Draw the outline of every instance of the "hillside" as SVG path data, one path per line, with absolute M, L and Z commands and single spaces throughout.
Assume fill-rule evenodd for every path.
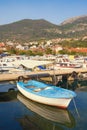
M 49 22 L 43 19 L 38 20 L 26 19 L 9 24 L 0 26 L 0 41 L 5 41 L 9 40 L 19 42 L 21 43 L 26 42 L 33 40 L 34 42 L 34 40 L 45 39 L 49 39 L 61 37 L 63 38 L 67 37 L 67 38 L 71 37 L 69 38 L 76 38 L 80 37 L 87 36 L 87 16 L 81 16 L 73 18 L 72 18 L 65 21 L 59 25 L 56 25 Z
M 83 15 L 84 16 L 79 16 L 70 18 L 62 22 L 61 25 L 64 25 L 75 22 L 75 21 L 79 22 L 77 21 L 82 21 L 82 23 L 84 19 L 85 20 L 87 16 Z
M 14 40 L 19 42 L 24 41 L 22 42 L 27 41 L 41 39 L 48 38 L 52 38 L 57 37 L 57 33 L 61 32 L 60 31 L 58 26 L 51 23 L 47 21 L 42 19 L 40 20 L 34 20 L 27 19 L 23 20 L 13 23 L 1 26 L 0 27 L 0 40 L 3 40 L 4 41 L 8 39 L 10 40 Z
M 73 37 L 71 38 L 76 37 L 76 38 L 80 37 L 87 36 L 87 16 L 79 16 L 77 17 L 71 18 L 67 20 L 62 23 L 61 24 L 61 29 L 63 32 L 63 36 L 68 37 Z

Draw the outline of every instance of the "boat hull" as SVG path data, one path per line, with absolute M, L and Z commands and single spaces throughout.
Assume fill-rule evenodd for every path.
M 72 99 L 73 98 L 53 98 L 45 97 L 31 93 L 32 92 L 27 91 L 17 84 L 17 87 L 20 92 L 26 97 L 34 101 L 44 104 L 52 106 L 56 106 L 60 108 L 66 109 L 69 105 L 69 104 Z

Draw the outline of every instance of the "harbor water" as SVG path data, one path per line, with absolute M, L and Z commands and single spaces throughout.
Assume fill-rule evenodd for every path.
M 75 88 L 74 92 L 75 91 L 77 95 L 71 102 L 68 107 L 67 110 L 60 109 L 56 107 L 52 107 L 40 104 L 32 101 L 26 98 L 17 90 L 16 83 L 14 82 L 0 82 L 0 130 L 86 130 L 87 126 L 87 80 L 85 80 L 80 82 L 79 83 L 79 87 Z

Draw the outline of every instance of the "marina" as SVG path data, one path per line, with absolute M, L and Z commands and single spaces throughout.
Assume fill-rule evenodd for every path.
M 9 68 L 8 67 L 9 71 L 1 71 L 0 74 L 0 106 L 1 110 L 0 113 L 1 117 L 0 128 L 2 130 L 6 130 L 4 129 L 8 128 L 8 130 L 22 130 L 26 129 L 37 130 L 58 130 L 56 129 L 63 130 L 69 130 L 67 129 L 76 130 L 80 128 L 82 129 L 82 130 L 86 128 L 86 124 L 85 120 L 87 120 L 87 116 L 86 115 L 85 116 L 87 103 L 85 102 L 87 97 L 87 79 L 87 68 L 86 66 L 82 67 L 71 67 L 71 68 L 67 66 L 62 67 L 56 66 L 59 68 L 55 68 L 53 63 L 49 61 L 44 61 L 27 59 L 18 60 L 18 62 L 16 58 L 16 62 L 9 61 L 12 65 L 13 63 L 14 68 Z M 40 104 L 37 102 L 32 101 L 24 96 L 20 93 L 17 87 L 18 77 L 21 77 L 19 76 L 23 76 L 24 80 L 24 82 L 26 82 L 30 79 L 41 81 L 46 83 L 50 83 L 63 88 L 71 90 L 75 92 L 77 96 L 72 99 L 67 109 L 66 110 L 58 108 L 58 107 L 49 106 L 45 104 Z M 78 75 L 73 79 L 72 76 L 74 73 Z M 50 62 L 52 66 L 49 66 Z M 44 69 L 44 65 L 45 63 L 45 67 Z M 54 67 L 52 68 L 49 67 Z
M 18 55 L 13 55 L 15 56 L 7 56 L 0 58 L 0 81 L 4 81 L 17 80 L 18 77 L 20 76 L 24 76 L 25 78 L 29 78 L 29 77 L 33 78 L 44 77 L 52 77 L 52 80 L 55 80 L 55 77 L 66 75 L 71 75 L 73 71 L 80 75 L 83 74 L 87 75 L 87 59 L 86 57 L 76 58 L 74 60 L 70 60 L 68 55 L 66 56 L 67 55 L 54 56 L 52 55 L 46 59 L 48 57 L 44 56 L 34 56 L 30 57 Z
M 2 0 L 0 3 L 0 19 L 0 81 L 0 130 L 87 130 L 87 1 L 78 0 L 76 1 L 70 1 L 46 0 L 40 1 L 36 0 Z

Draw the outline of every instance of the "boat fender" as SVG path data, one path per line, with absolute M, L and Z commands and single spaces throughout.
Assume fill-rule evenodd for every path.
M 22 81 L 23 83 L 24 81 L 24 77 L 23 76 L 19 76 L 18 78 L 18 82 Z

